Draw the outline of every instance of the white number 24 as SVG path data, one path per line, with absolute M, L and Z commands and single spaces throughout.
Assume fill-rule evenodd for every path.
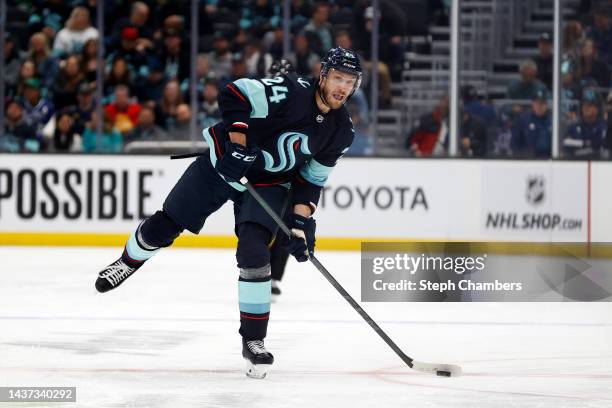
M 288 88 L 284 86 L 274 85 L 283 83 L 284 79 L 283 77 L 276 77 L 274 78 L 261 79 L 261 82 L 268 86 L 272 86 L 271 90 L 273 95 L 268 99 L 273 103 L 277 103 L 281 101 L 286 98 L 286 94 L 288 93 Z

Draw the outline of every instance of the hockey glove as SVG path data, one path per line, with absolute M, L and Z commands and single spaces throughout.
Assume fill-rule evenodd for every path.
M 259 148 L 250 148 L 234 143 L 227 141 L 225 146 L 226 148 L 225 153 L 217 162 L 215 168 L 227 181 L 240 182 L 241 178 L 245 176 L 251 166 L 256 159 L 259 152 Z
M 289 227 L 293 234 L 290 238 L 287 245 L 289 253 L 290 253 L 295 257 L 298 262 L 304 262 L 308 260 L 310 255 L 314 254 L 316 222 L 313 218 L 307 218 L 297 214 L 291 214 L 289 222 Z
M 284 58 L 279 59 L 281 60 L 277 60 L 272 63 L 269 69 L 269 74 L 274 77 L 276 76 L 289 74 L 291 72 L 295 72 L 295 68 L 293 66 L 290 61 Z

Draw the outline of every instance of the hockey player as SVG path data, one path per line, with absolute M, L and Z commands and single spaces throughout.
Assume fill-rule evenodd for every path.
M 234 201 L 235 231 L 238 238 L 236 257 L 239 270 L 238 290 L 243 357 L 247 360 L 247 376 L 262 379 L 275 359 L 263 346 L 267 330 L 271 298 L 270 245 L 277 232 L 278 227 L 246 190 L 241 181 L 245 176 L 276 212 L 282 213 L 291 190 L 290 212 L 285 216 L 294 235 L 287 242 L 288 251 L 300 262 L 307 261 L 314 250 L 316 224 L 311 216 L 316 209 L 322 189 L 337 160 L 351 147 L 354 131 L 345 103 L 361 84 L 361 65 L 356 53 L 342 48 L 332 48 L 323 60 L 320 77 L 316 80 L 287 75 L 264 79 L 240 79 L 230 83 L 221 91 L 218 99 L 223 121 L 202 131 L 209 146 L 208 155 L 201 156 L 192 162 L 165 200 L 162 209 L 143 221 L 131 235 L 120 258 L 100 272 L 95 285 L 98 291 L 106 292 L 119 286 L 162 248 L 170 246 L 184 229 L 198 234 L 208 217 L 229 200 Z

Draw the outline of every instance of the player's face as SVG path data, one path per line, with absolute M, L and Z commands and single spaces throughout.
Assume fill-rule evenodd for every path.
M 352 91 L 357 79 L 356 75 L 351 74 L 335 70 L 331 70 L 323 84 L 323 90 L 326 101 L 331 109 L 338 109 L 344 104 Z

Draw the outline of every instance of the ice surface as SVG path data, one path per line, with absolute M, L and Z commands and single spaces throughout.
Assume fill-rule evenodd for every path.
M 418 360 L 462 364 L 464 377 L 442 378 L 414 372 L 406 366 L 334 290 L 312 265 L 290 262 L 279 301 L 273 305 L 266 347 L 275 355 L 276 362 L 265 380 L 246 379 L 238 334 L 237 273 L 232 250 L 165 249 L 114 292 L 98 295 L 93 286 L 98 270 L 118 257 L 120 248 L 48 248 L 0 247 L 0 386 L 77 386 L 77 404 L 17 404 L 13 406 L 88 407 L 268 407 L 380 407 L 539 407 L 612 407 L 612 305 L 608 303 L 365 303 L 364 308 L 407 354 Z M 361 263 L 357 252 L 320 252 L 318 258 L 358 301 Z

